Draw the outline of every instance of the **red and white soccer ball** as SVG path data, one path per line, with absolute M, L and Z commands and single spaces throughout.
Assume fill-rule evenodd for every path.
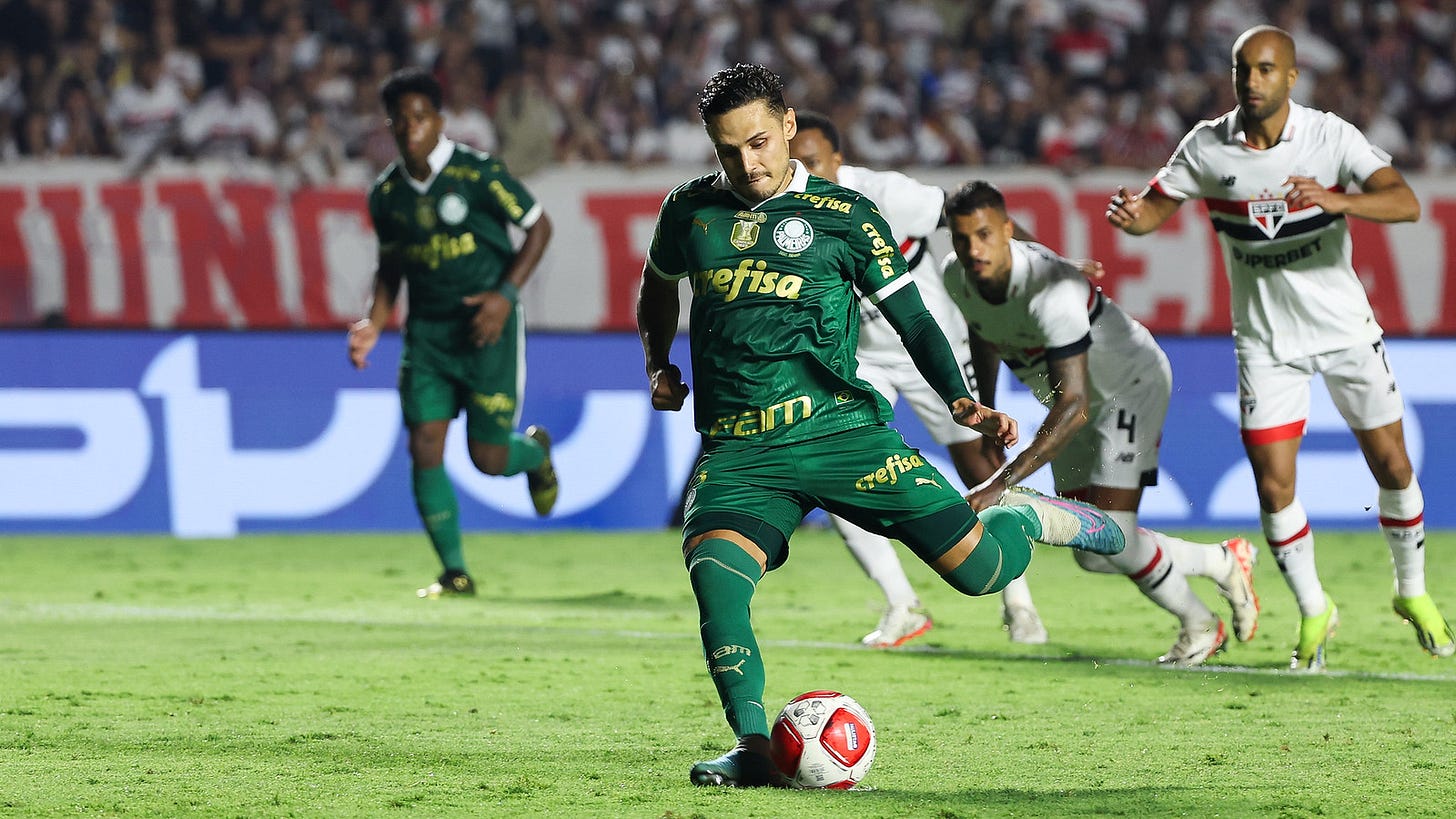
M 771 733 L 771 755 L 777 767 L 797 788 L 816 789 L 849 789 L 866 775 L 875 756 L 876 744 L 874 727 L 866 711 L 852 698 L 837 691 L 817 690 L 798 695 L 786 705 L 775 720 Z

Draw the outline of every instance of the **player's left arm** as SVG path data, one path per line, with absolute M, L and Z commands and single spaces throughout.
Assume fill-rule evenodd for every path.
M 1313 177 L 1291 176 L 1284 181 L 1291 187 L 1284 198 L 1294 207 L 1320 206 L 1326 213 L 1347 215 L 1382 223 L 1410 222 L 1419 219 L 1421 209 L 1419 201 L 1401 173 L 1393 167 L 1387 165 L 1373 172 L 1364 180 L 1359 193 L 1330 190 Z
M 481 291 L 464 297 L 464 303 L 477 308 L 471 323 L 472 341 L 478 348 L 496 343 L 519 300 L 519 294 L 538 266 L 552 235 L 553 229 L 550 219 L 528 190 L 505 169 L 498 160 L 491 160 L 490 173 L 483 174 L 479 195 L 501 219 L 510 221 L 525 230 L 525 238 L 494 290 Z

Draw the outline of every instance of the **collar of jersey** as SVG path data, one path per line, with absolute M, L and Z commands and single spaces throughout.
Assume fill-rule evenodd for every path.
M 1008 282 L 1007 299 L 1009 300 L 1024 290 L 1030 275 L 1030 260 L 1024 244 L 1018 240 L 1012 238 L 1009 242 L 1011 255 L 1011 269 Z
M 1293 141 L 1294 136 L 1296 118 L 1302 118 L 1306 110 L 1303 106 L 1290 101 L 1290 112 L 1278 143 Z M 1239 115 L 1239 109 L 1235 109 L 1229 119 L 1227 136 L 1229 141 L 1241 145 L 1248 145 L 1246 135 L 1241 126 L 1241 119 Z
M 796 159 L 791 159 L 790 163 L 793 171 L 790 182 L 786 188 L 774 196 L 750 207 L 751 211 L 778 197 L 793 193 L 802 193 L 806 190 L 809 174 L 803 165 Z M 715 188 L 726 190 L 745 204 L 750 203 L 745 199 L 734 190 L 728 180 L 725 172 L 720 171 L 712 183 Z
M 423 181 L 417 180 L 410 175 L 401 161 L 400 168 L 403 177 L 414 190 L 420 194 L 426 193 L 441 171 L 445 168 L 454 152 L 455 143 L 442 135 L 436 146 L 427 157 L 427 163 L 431 171 L 429 177 Z

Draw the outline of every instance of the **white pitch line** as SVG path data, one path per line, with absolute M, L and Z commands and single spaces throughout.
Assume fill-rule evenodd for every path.
M 230 622 L 287 622 L 392 626 L 468 624 L 428 617 L 417 619 L 384 619 L 340 611 L 273 612 L 244 608 L 232 610 L 209 607 L 172 607 L 138 606 L 103 603 L 77 604 L 39 604 L 13 606 L 0 605 L 0 622 L 7 620 L 206 620 Z M 1170 673 L 1217 673 L 1279 677 L 1321 677 L 1381 681 L 1456 683 L 1456 675 L 1448 675 L 1330 669 L 1317 673 L 1301 673 L 1279 668 L 1226 665 L 1205 665 L 1187 668 L 1163 666 L 1154 661 L 1129 658 L 1101 658 L 1083 655 L 1001 653 L 982 649 L 949 648 L 931 645 L 916 645 L 887 650 L 869 648 L 857 643 L 787 639 L 761 639 L 760 644 L 783 648 L 798 648 L 885 653 L 922 654 L 980 660 L 1055 663 L 1089 663 L 1093 665 L 1153 669 Z M 658 640 L 699 640 L 695 633 L 518 625 L 506 627 L 516 631 Z M 444 607 L 421 608 L 421 614 L 449 614 Z

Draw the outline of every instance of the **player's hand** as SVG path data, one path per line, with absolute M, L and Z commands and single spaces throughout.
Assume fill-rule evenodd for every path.
M 995 505 L 1006 491 L 1006 485 L 998 476 L 974 489 L 965 496 L 967 502 L 974 510 L 978 512 Z
M 983 436 L 978 440 L 982 457 L 986 463 L 997 469 L 1001 468 L 1007 461 L 1006 447 L 989 436 Z
M 477 348 L 495 344 L 499 339 L 513 308 L 511 301 L 496 291 L 486 291 L 463 297 L 463 303 L 477 308 L 471 320 L 471 340 Z
M 1126 230 L 1136 223 L 1142 211 L 1143 203 L 1141 197 L 1130 193 L 1124 186 L 1119 186 L 1117 192 L 1110 198 L 1106 213 L 1106 220 L 1118 229 Z
M 1089 259 L 1073 260 L 1073 263 L 1081 274 L 1086 278 L 1090 280 L 1095 281 L 1102 279 L 1106 274 L 1105 268 L 1100 261 Z
M 368 356 L 376 344 L 379 336 L 379 330 L 370 319 L 366 318 L 354 323 L 348 331 L 348 356 L 351 363 L 356 369 L 363 370 L 368 364 Z
M 973 429 L 994 440 L 1002 446 L 1012 446 L 1018 441 L 1018 426 L 1016 421 L 1008 415 L 984 406 L 968 398 L 956 399 L 951 408 L 954 419 L 963 426 Z
M 682 374 L 677 366 L 669 364 L 651 373 L 650 379 L 651 387 L 651 398 L 653 409 L 661 411 L 681 411 L 690 388 L 682 380 Z
M 1317 206 L 1329 214 L 1342 214 L 1348 210 L 1348 199 L 1346 194 L 1330 190 L 1311 177 L 1297 176 L 1290 176 L 1281 183 L 1291 187 L 1284 197 L 1292 209 Z

